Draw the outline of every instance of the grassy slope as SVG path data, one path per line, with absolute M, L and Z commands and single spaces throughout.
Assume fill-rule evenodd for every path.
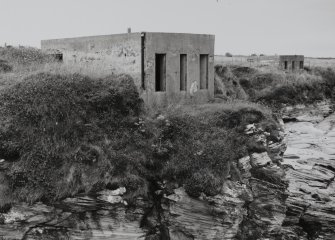
M 288 73 L 275 69 L 260 70 L 248 67 L 232 66 L 216 66 L 216 89 L 217 93 L 226 98 L 241 99 L 247 99 L 254 102 L 260 102 L 270 106 L 285 104 L 311 103 L 318 100 L 333 99 L 334 97 L 335 83 L 335 71 L 330 68 L 324 68 L 318 67 L 300 72 L 292 73 Z
M 2 176 L 2 193 L 0 200 L 1 206 L 16 201 L 24 201 L 33 202 L 39 200 L 52 202 L 56 200 L 79 193 L 93 194 L 97 191 L 106 188 L 113 189 L 119 186 L 127 186 L 129 198 L 136 195 L 146 195 L 150 184 L 155 181 L 168 180 L 178 185 L 184 185 L 190 195 L 197 196 L 202 192 L 211 195 L 218 193 L 223 182 L 226 178 L 229 170 L 240 157 L 247 155 L 249 151 L 265 151 L 264 147 L 255 145 L 253 140 L 246 138 L 243 132 L 246 124 L 257 123 L 267 130 L 271 130 L 271 137 L 275 139 L 277 126 L 269 109 L 250 103 L 241 102 L 183 107 L 165 112 L 163 116 L 151 117 L 142 111 L 140 99 L 131 78 L 127 76 L 111 76 L 96 78 L 70 73 L 50 62 L 46 65 L 38 62 L 23 64 L 9 57 L 4 58 L 15 67 L 10 77 L 15 81 L 5 82 L 4 88 L 0 93 L 1 102 L 0 109 L 1 122 L 0 133 L 0 158 L 4 158 L 8 164 L 8 168 Z M 231 171 L 232 178 L 239 179 L 238 171 Z
M 269 111 L 254 104 L 211 105 L 196 109 L 192 108 L 168 112 L 165 117 L 147 118 L 141 110 L 141 102 L 131 78 L 127 76 L 111 76 L 101 79 L 94 79 L 78 75 L 60 75 L 41 73 L 26 78 L 23 82 L 16 84 L 0 94 L 1 101 L 0 110 L 3 122 L 0 132 L 0 157 L 10 162 L 5 181 L 9 183 L 6 202 L 18 200 L 33 202 L 37 200 L 52 201 L 82 192 L 88 194 L 106 188 L 114 188 L 118 186 L 126 186 L 130 195 L 146 194 L 149 184 L 153 181 L 165 179 L 178 184 L 183 184 L 190 195 L 197 196 L 202 192 L 211 195 L 218 193 L 223 182 L 227 176 L 230 165 L 241 157 L 247 155 L 249 150 L 255 151 L 253 140 L 246 138 L 243 132 L 247 123 L 258 123 L 266 129 L 278 129 Z M 265 151 L 264 147 L 256 146 L 261 151 Z M 234 173 L 232 177 L 238 178 L 238 172 Z M 277 133 L 272 132 L 272 137 Z
M 79 193 L 93 194 L 97 191 L 106 188 L 113 189 L 119 186 L 127 186 L 129 198 L 136 195 L 146 195 L 151 182 L 167 180 L 178 185 L 184 185 L 189 195 L 198 196 L 202 191 L 211 196 L 218 193 L 223 182 L 227 178 L 229 169 L 232 179 L 239 179 L 239 172 L 231 166 L 241 157 L 255 151 L 262 152 L 268 149 L 254 143 L 254 139 L 246 138 L 243 132 L 246 124 L 254 122 L 270 133 L 271 141 L 277 140 L 278 126 L 270 110 L 258 104 L 244 101 L 237 101 L 197 106 L 188 106 L 164 112 L 164 116 L 151 117 L 142 110 L 141 102 L 131 78 L 125 75 L 96 78 L 72 73 L 74 69 L 70 70 L 48 60 L 30 60 L 25 63 L 18 60 L 24 52 L 19 56 L 0 51 L 0 57 L 13 66 L 13 72 L 0 74 L 0 82 L 4 88 L 0 93 L 1 102 L 0 109 L 1 122 L 0 131 L 0 158 L 5 158 L 9 168 L 0 176 L 2 180 L 0 200 L 1 205 L 15 201 L 33 201 L 42 200 L 52 202 L 59 199 Z M 332 96 L 333 80 L 333 71 L 316 69 L 312 72 L 299 75 L 286 75 L 282 73 L 265 73 L 251 68 L 227 68 L 217 66 L 216 71 L 216 94 L 227 99 L 240 99 L 265 102 L 265 104 L 299 102 L 311 96 L 311 100 Z M 288 91 L 281 91 L 284 87 L 295 91 L 293 95 Z M 322 91 L 315 91 L 316 84 L 320 86 Z
M 79 75 L 60 75 L 41 73 L 26 78 L 23 82 L 18 83 L 0 94 L 1 102 L 0 110 L 3 124 L 0 133 L 0 151 L 1 157 L 11 162 L 7 176 L 11 184 L 11 192 L 14 199 L 33 201 L 41 198 L 56 199 L 78 192 L 91 190 L 93 186 L 106 177 L 105 175 L 114 171 L 110 161 L 120 161 L 114 159 L 114 153 L 108 150 L 113 145 L 120 147 L 125 138 L 131 142 L 130 134 L 133 130 L 134 122 L 140 113 L 141 103 L 131 78 L 127 76 L 112 76 L 102 79 L 93 79 Z

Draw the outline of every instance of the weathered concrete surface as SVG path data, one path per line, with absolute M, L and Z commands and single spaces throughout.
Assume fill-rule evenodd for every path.
M 203 103 L 207 102 L 214 97 L 214 43 L 215 39 L 214 35 L 174 33 L 156 33 L 144 32 L 142 33 L 133 33 L 99 36 L 72 38 L 65 39 L 45 40 L 41 42 L 42 50 L 52 53 L 56 51 L 63 54 L 64 63 L 77 65 L 93 69 L 92 74 L 97 73 L 101 76 L 101 73 L 109 74 L 116 73 L 114 74 L 126 73 L 133 77 L 138 90 L 146 105 L 152 108 L 166 106 L 173 104 L 196 103 Z M 155 92 L 155 58 L 156 54 L 166 54 L 166 91 L 162 92 Z M 208 55 L 208 85 L 207 89 L 199 89 L 191 98 L 190 93 L 191 86 L 193 82 L 197 82 L 200 87 L 200 54 L 204 54 Z M 180 91 L 180 54 L 187 54 L 187 82 L 185 91 Z
M 291 71 L 295 71 L 301 69 L 303 69 L 304 65 L 304 56 L 302 55 L 280 55 L 279 58 L 279 64 L 280 68 L 284 70 Z M 287 68 L 285 69 L 285 62 L 287 62 Z M 301 67 L 300 62 L 302 62 L 302 66 Z M 293 67 L 294 65 L 294 69 Z
M 145 49 L 144 54 L 145 64 L 145 82 L 147 91 L 143 97 L 147 99 L 146 101 L 152 106 L 159 105 L 157 106 L 179 103 L 203 103 L 214 97 L 214 44 L 215 38 L 213 35 L 193 34 L 165 33 L 145 33 Z M 155 92 L 155 53 L 166 53 L 166 92 Z M 190 91 L 191 85 L 195 80 L 200 87 L 200 54 L 208 54 L 208 89 L 199 89 L 193 98 L 190 97 Z M 180 54 L 187 54 L 187 91 L 180 91 Z
M 101 76 L 101 71 L 107 75 L 112 73 L 117 74 L 126 73 L 130 75 L 134 78 L 135 84 L 140 90 L 141 82 L 141 33 L 131 33 L 129 34 L 119 34 L 87 37 L 69 38 L 65 39 L 43 40 L 41 42 L 41 47 L 43 51 L 50 52 L 57 50 L 63 54 L 63 59 L 65 64 L 71 65 L 71 64 L 83 67 L 87 66 L 88 67 Z

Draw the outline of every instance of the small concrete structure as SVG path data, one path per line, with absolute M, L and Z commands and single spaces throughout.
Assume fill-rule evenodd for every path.
M 304 67 L 304 56 L 302 55 L 280 55 L 279 60 L 279 67 L 284 70 L 289 71 L 294 71 L 305 68 Z
M 133 33 L 129 33 L 123 34 L 73 38 L 64 39 L 44 40 L 40 43 L 43 50 L 51 54 L 57 53 L 58 58 L 62 60 L 66 64 L 86 64 L 95 66 L 107 74 L 114 74 L 126 73 L 132 76 L 140 94 L 146 105 L 151 107 L 190 102 L 195 103 L 205 102 L 214 97 L 214 47 L 215 35 L 174 33 L 155 33 L 149 32 Z

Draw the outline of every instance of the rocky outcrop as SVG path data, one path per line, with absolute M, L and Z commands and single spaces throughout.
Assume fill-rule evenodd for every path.
M 244 206 L 245 202 L 252 200 L 252 194 L 246 185 L 240 184 L 239 185 L 230 181 L 226 181 L 223 187 L 226 193 L 211 197 L 202 196 L 200 199 L 195 199 L 188 196 L 185 192 L 183 188 L 175 189 L 174 193 L 164 197 L 163 205 L 163 220 L 168 229 L 169 237 L 173 239 L 234 239 L 239 230 L 239 226 L 247 212 Z
M 278 129 L 275 137 L 256 124 L 246 126 L 245 134 L 264 147 L 265 151 L 255 152 L 241 158 L 237 162 L 230 165 L 230 172 L 218 195 L 212 196 L 201 194 L 199 198 L 190 197 L 182 186 L 164 181 L 151 183 L 150 193 L 144 198 L 139 197 L 130 203 L 123 195 L 128 191 L 124 188 L 100 191 L 93 196 L 78 196 L 66 199 L 52 206 L 39 203 L 33 205 L 23 204 L 16 204 L 9 211 L 0 214 L 0 239 L 146 239 L 150 240 L 165 239 L 187 240 L 192 239 L 286 239 L 335 239 L 335 115 L 330 115 L 331 109 L 326 103 L 322 103 L 317 110 L 310 106 L 297 106 L 284 109 L 285 132 Z M 0 169 L 5 168 L 6 163 L 0 160 Z
M 162 222 L 166 227 L 166 232 L 170 239 L 186 240 L 191 239 L 268 239 L 273 237 L 277 237 L 280 233 L 282 224 L 285 218 L 286 208 L 285 204 L 287 183 L 281 180 L 284 176 L 284 172 L 269 156 L 267 152 L 254 153 L 239 159 L 236 165 L 241 176 L 238 181 L 227 179 L 222 188 L 220 194 L 212 197 L 203 195 L 197 199 L 189 197 L 182 188 L 175 189 L 172 194 L 164 195 L 162 199 Z M 246 127 L 245 133 L 256 142 L 263 145 L 268 148 L 268 152 L 273 153 L 273 159 L 277 159 L 282 156 L 285 143 L 283 143 L 283 137 L 279 137 L 277 144 L 269 141 L 267 136 L 271 135 L 255 124 L 251 124 Z
M 332 113 L 332 105 L 330 101 L 323 101 L 308 105 L 300 104 L 293 106 L 287 106 L 282 109 L 282 117 L 285 122 L 293 122 L 291 121 L 298 122 L 306 122 L 317 123 L 321 121 Z
M 317 118 L 307 117 L 309 113 L 305 113 L 300 110 L 293 110 L 295 117 L 299 121 L 286 123 L 286 129 L 288 148 L 284 156 L 284 160 L 282 165 L 286 173 L 286 178 L 289 182 L 288 189 L 288 197 L 286 201 L 287 211 L 284 223 L 284 230 L 296 239 L 334 239 L 335 233 L 335 184 L 334 180 L 335 176 L 335 128 L 334 130 L 335 115 L 324 118 L 330 112 L 330 108 L 323 104 L 321 108 L 314 110 L 313 114 L 319 113 Z M 306 109 L 311 108 L 307 106 L 299 109 Z M 298 116 L 303 113 L 303 117 Z
M 258 126 L 253 124 L 247 126 L 245 133 L 256 142 L 268 148 L 268 152 L 254 153 L 240 159 L 236 163 L 232 162 L 230 168 L 238 178 L 232 178 L 233 173 L 229 174 L 221 189 L 220 194 L 213 196 L 207 196 L 203 194 L 198 198 L 190 197 L 185 191 L 183 187 L 177 187 L 165 181 L 152 183 L 152 190 L 146 198 L 137 198 L 135 202 L 129 203 L 122 197 L 126 192 L 125 188 L 101 191 L 94 196 L 79 196 L 66 199 L 53 206 L 49 206 L 39 203 L 30 206 L 25 204 L 18 204 L 12 207 L 10 211 L 1 215 L 3 221 L 0 225 L 0 236 L 4 239 L 158 239 L 250 239 L 254 236 L 271 237 L 277 234 L 285 217 L 286 208 L 284 204 L 286 183 L 279 181 L 283 176 L 283 170 L 272 160 L 282 155 L 282 150 L 285 146 L 281 138 L 275 144 L 266 139 L 269 135 Z
M 54 206 L 50 206 L 40 203 L 32 205 L 22 204 L 18 204 L 12 207 L 9 212 L 1 215 L 2 219 L 2 224 L 0 224 L 0 238 L 4 239 L 105 239 L 145 239 L 147 229 L 141 227 L 140 223 L 145 213 L 151 207 L 151 203 L 139 198 L 135 201 L 134 207 L 127 207 L 120 194 L 124 190 L 120 189 L 116 191 L 104 192 L 95 197 L 90 197 L 86 196 L 73 198 L 68 198 Z

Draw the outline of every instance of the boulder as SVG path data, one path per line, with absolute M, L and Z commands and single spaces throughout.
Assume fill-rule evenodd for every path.
M 254 167 L 262 167 L 268 165 L 272 163 L 272 161 L 268 155 L 267 151 L 262 153 L 255 153 L 251 154 L 251 166 Z

